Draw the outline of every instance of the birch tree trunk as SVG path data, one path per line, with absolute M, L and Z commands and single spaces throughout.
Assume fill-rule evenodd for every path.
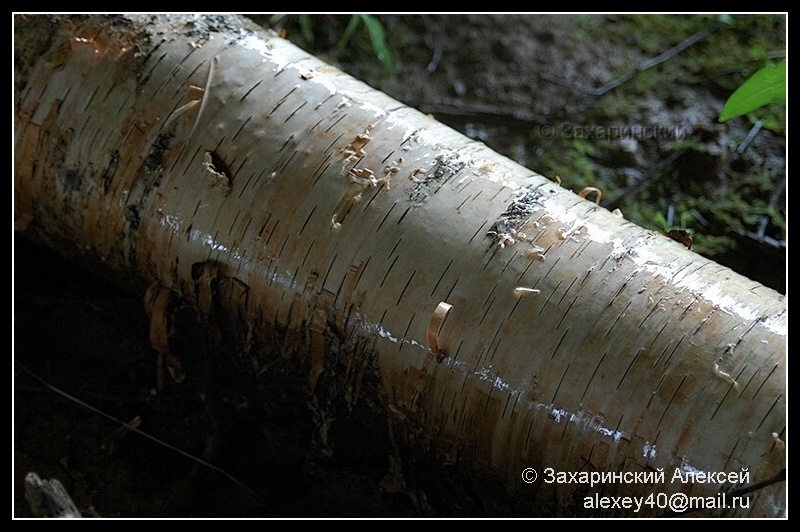
M 679 512 L 683 493 L 692 516 L 776 517 L 785 515 L 786 357 L 787 309 L 785 297 L 698 255 L 662 235 L 642 229 L 354 79 L 244 19 L 233 16 L 15 16 L 15 230 L 45 242 L 69 256 L 105 266 L 144 295 L 153 324 L 151 339 L 177 380 L 183 375 L 163 323 L 170 297 L 193 304 L 218 335 L 235 335 L 253 372 L 265 376 L 278 356 L 299 367 L 322 428 L 336 421 L 326 408 L 338 399 L 350 407 L 366 401 L 380 407 L 397 444 L 425 452 L 485 480 L 487 496 L 512 501 L 518 515 L 653 516 Z

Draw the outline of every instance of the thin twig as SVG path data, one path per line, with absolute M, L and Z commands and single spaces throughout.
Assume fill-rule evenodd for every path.
M 779 199 L 785 192 L 786 182 L 784 178 L 772 194 L 768 203 L 768 208 L 773 208 L 777 203 Z M 757 234 L 759 239 L 763 239 L 765 235 L 766 229 L 771 218 L 767 215 L 761 217 L 759 224 L 759 229 Z
M 40 383 L 47 388 L 61 396 L 89 410 L 118 424 L 123 427 L 202 465 L 226 477 L 234 483 L 252 495 L 256 495 L 254 491 L 229 473 L 213 464 L 191 454 L 168 443 L 112 416 L 74 396 L 50 383 L 38 375 L 17 360 L 15 364 Z
M 432 74 L 437 68 L 442 56 L 442 49 L 437 38 L 435 36 L 437 33 L 431 27 L 430 22 L 427 16 L 423 14 L 421 18 L 426 29 L 425 33 L 426 37 L 425 40 L 427 41 L 429 36 L 434 36 L 431 39 L 432 43 L 425 43 L 429 46 L 433 48 L 433 55 L 425 69 L 428 74 Z
M 606 84 L 599 88 L 592 89 L 567 82 L 556 77 L 546 73 L 541 75 L 541 78 L 585 93 L 592 96 L 598 97 L 603 95 L 613 89 L 631 80 L 638 74 L 646 70 L 663 63 L 708 36 L 719 28 L 721 24 L 719 22 L 698 32 L 672 48 L 656 57 L 648 60 L 640 64 L 630 71 Z
M 762 128 L 764 123 L 764 119 L 760 119 L 753 126 L 750 130 L 745 138 L 736 149 L 737 154 L 742 154 L 746 149 L 758 133 Z
M 634 184 L 626 188 L 616 197 L 605 204 L 603 206 L 609 210 L 613 210 L 618 207 L 621 202 L 627 195 L 632 194 L 653 178 L 661 174 L 681 156 L 688 150 L 686 149 L 681 149 L 672 153 L 667 157 L 659 162 L 655 167 L 650 170 L 638 181 Z

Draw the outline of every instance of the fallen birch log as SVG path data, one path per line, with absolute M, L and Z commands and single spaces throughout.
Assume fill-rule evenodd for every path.
M 512 501 L 517 515 L 648 516 L 666 515 L 774 517 L 785 515 L 786 359 L 787 309 L 785 297 L 692 252 L 667 237 L 640 228 L 356 80 L 242 18 L 231 16 L 15 16 L 15 229 L 76 259 L 104 266 L 142 294 L 152 323 L 150 340 L 174 380 L 184 377 L 180 358 L 170 350 L 168 305 L 175 299 L 193 305 L 210 326 L 210 337 L 234 336 L 254 373 L 269 372 L 273 357 L 284 357 L 299 368 L 322 425 L 337 422 L 327 408 L 335 398 L 350 407 L 368 401 L 383 413 L 397 444 L 426 453 L 486 481 L 486 498 Z

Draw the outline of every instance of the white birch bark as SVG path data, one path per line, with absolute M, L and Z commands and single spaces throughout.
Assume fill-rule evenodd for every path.
M 584 509 L 585 497 L 684 493 L 704 497 L 741 493 L 762 481 L 768 485 L 747 493 L 748 508 L 703 510 L 690 515 L 771 517 L 785 514 L 785 482 L 768 482 L 785 469 L 787 304 L 785 297 L 696 254 L 664 236 L 640 228 L 360 82 L 238 17 L 140 16 L 123 17 L 16 16 L 15 220 L 17 231 L 30 233 L 72 256 L 80 256 L 147 284 L 157 283 L 211 316 L 212 307 L 235 317 L 247 339 L 255 372 L 266 369 L 271 345 L 309 372 L 305 384 L 313 392 L 321 378 L 342 367 L 347 402 L 360 402 L 371 378 L 395 432 L 441 458 L 499 482 L 521 511 L 550 515 L 663 515 L 660 507 Z M 698 472 L 714 473 L 712 482 L 682 482 Z M 619 473 L 591 487 L 588 473 Z M 526 467 L 538 471 L 538 480 L 530 485 L 521 478 Z M 44 27 L 47 37 L 29 38 Z

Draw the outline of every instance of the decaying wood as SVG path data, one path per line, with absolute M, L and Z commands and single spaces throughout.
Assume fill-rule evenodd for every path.
M 57 479 L 42 479 L 36 472 L 28 472 L 25 477 L 25 497 L 29 504 L 33 515 L 39 518 L 78 518 L 82 517 L 79 511 L 61 482 Z
M 679 492 L 710 501 L 692 516 L 779 516 L 785 514 L 785 485 L 775 477 L 785 469 L 787 307 L 785 297 L 698 255 L 666 237 L 642 229 L 358 81 L 241 18 L 230 16 L 29 16 L 15 16 L 15 219 L 17 231 L 45 242 L 69 256 L 104 266 L 150 297 L 161 358 L 170 358 L 163 315 L 170 296 L 192 305 L 211 325 L 209 338 L 234 337 L 255 374 L 266 376 L 276 355 L 300 367 L 322 430 L 336 419 L 325 410 L 335 396 L 350 407 L 368 401 L 383 411 L 396 441 L 475 474 L 523 515 L 664 515 L 666 497 Z M 654 496 L 636 512 L 617 505 L 597 508 L 594 497 Z M 723 507 L 712 497 L 747 493 L 747 507 Z

